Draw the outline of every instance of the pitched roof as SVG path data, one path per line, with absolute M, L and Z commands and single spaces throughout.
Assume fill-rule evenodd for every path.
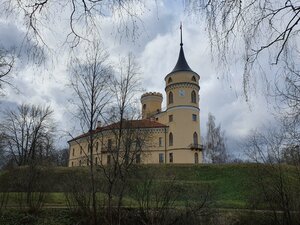
M 150 120 L 151 119 L 145 119 L 141 120 L 124 120 L 122 124 L 122 127 L 128 129 L 132 129 L 132 128 L 136 129 L 145 128 L 165 128 L 169 126 L 167 126 L 158 122 Z M 119 129 L 120 127 L 120 122 L 116 122 L 118 123 L 113 123 L 109 125 L 103 127 L 99 127 L 92 131 L 94 135 L 95 134 L 104 131 L 108 130 Z M 70 142 L 81 138 L 86 137 L 90 134 L 89 133 L 85 133 L 76 137 L 69 141 L 67 142 Z

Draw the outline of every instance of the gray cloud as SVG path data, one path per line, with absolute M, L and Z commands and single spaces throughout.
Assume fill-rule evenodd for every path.
M 168 4 L 159 0 L 157 7 L 153 7 L 141 16 L 144 28 L 140 28 L 139 38 L 133 42 L 130 38 L 119 40 L 112 28 L 110 19 L 102 19 L 100 22 L 103 45 L 110 52 L 112 61 L 116 61 L 121 56 L 125 56 L 129 51 L 134 52 L 137 57 L 141 69 L 144 88 L 148 91 L 158 91 L 164 94 L 164 77 L 172 70 L 176 63 L 179 51 L 179 25 L 181 20 L 183 21 L 184 49 L 187 61 L 192 69 L 201 76 L 200 85 L 201 131 L 204 137 L 206 133 L 206 123 L 209 111 L 215 115 L 217 123 L 221 123 L 226 133 L 230 150 L 237 155 L 241 155 L 237 142 L 249 134 L 250 130 L 258 127 L 272 116 L 265 98 L 260 94 L 251 93 L 251 104 L 245 102 L 242 85 L 242 66 L 238 66 L 228 77 L 230 79 L 224 79 L 219 75 L 223 73 L 212 59 L 209 43 L 203 24 L 190 20 L 182 11 L 182 4 Z M 50 104 L 55 112 L 55 117 L 61 130 L 72 130 L 76 121 L 70 115 L 72 108 L 67 101 L 71 96 L 71 90 L 67 87 L 68 79 L 67 65 L 69 58 L 69 53 L 65 48 L 61 48 L 56 53 L 51 67 L 40 69 L 33 65 L 25 63 L 26 60 L 21 60 L 22 69 L 15 79 L 15 84 L 20 90 L 20 95 L 11 89 L 7 90 L 6 101 L 20 104 L 24 102 L 39 104 Z M 10 22 L 0 24 L 0 45 L 10 48 L 21 46 L 25 34 L 22 29 Z M 49 36 L 50 47 L 57 48 L 64 38 L 58 35 L 57 39 Z M 67 26 L 67 21 L 63 21 L 56 29 L 60 30 Z M 84 51 L 84 46 L 80 46 L 76 53 L 79 57 Z M 60 140 L 61 145 L 65 145 L 68 137 Z M 27 51 L 25 47 L 23 53 L 25 58 Z M 8 107 L 6 104 L 2 104 L 2 108 Z M 33 42 L 27 42 L 33 47 Z
M 18 63 L 17 67 L 21 67 L 18 69 L 22 69 L 26 64 L 31 63 L 36 63 L 40 64 L 44 62 L 46 58 L 46 56 L 43 48 L 36 43 L 31 40 L 29 36 L 27 36 L 26 32 L 12 22 L 0 22 L 0 48 L 3 49 L 9 53 L 15 55 L 17 59 Z

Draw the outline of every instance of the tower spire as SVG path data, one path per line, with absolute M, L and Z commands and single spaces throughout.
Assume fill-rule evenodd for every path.
M 185 58 L 183 49 L 182 32 L 182 22 L 180 22 L 180 50 L 178 60 L 173 70 L 172 71 L 172 72 L 181 71 L 192 71 L 187 62 Z
M 181 38 L 180 41 L 181 39 L 180 46 L 183 46 L 182 37 L 182 22 L 180 22 L 180 36 Z

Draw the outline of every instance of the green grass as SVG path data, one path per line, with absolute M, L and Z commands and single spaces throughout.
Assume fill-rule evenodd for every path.
M 207 184 L 212 188 L 214 195 L 214 199 L 216 203 L 215 207 L 226 208 L 246 208 L 247 196 L 251 195 L 252 191 L 249 178 L 256 170 L 258 165 L 254 164 L 235 164 L 213 165 L 203 165 L 149 165 L 139 166 L 137 176 L 145 178 L 149 176 L 154 177 L 155 181 L 160 185 L 174 181 L 176 185 L 183 188 L 183 194 L 176 204 L 180 205 L 184 205 L 187 200 L 192 201 L 196 199 L 200 193 L 191 191 L 189 190 L 197 190 L 197 188 Z M 66 205 L 65 196 L 63 192 L 66 188 L 64 182 L 71 175 L 76 174 L 85 179 L 88 179 L 88 168 L 69 168 L 57 167 L 52 170 L 46 169 L 42 171 L 44 179 L 50 184 L 45 187 L 48 193 L 45 204 L 49 206 L 62 206 Z M 4 182 L 4 183 L 12 177 L 17 180 L 20 171 L 24 170 L 24 168 L 9 172 L 5 172 L 0 175 L 0 184 Z M 133 207 L 137 204 L 133 196 L 126 195 L 124 199 L 124 204 Z M 10 193 L 10 197 L 9 204 L 13 205 L 17 203 L 16 192 L 22 191 L 22 188 L 18 188 L 20 189 Z M 139 182 L 137 177 L 131 177 L 131 183 Z M 99 193 L 99 198 L 104 198 L 104 194 Z

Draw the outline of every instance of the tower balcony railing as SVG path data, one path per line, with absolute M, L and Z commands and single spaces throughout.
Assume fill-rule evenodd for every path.
M 192 150 L 196 151 L 200 151 L 204 150 L 204 145 L 198 144 L 190 144 L 189 148 Z

